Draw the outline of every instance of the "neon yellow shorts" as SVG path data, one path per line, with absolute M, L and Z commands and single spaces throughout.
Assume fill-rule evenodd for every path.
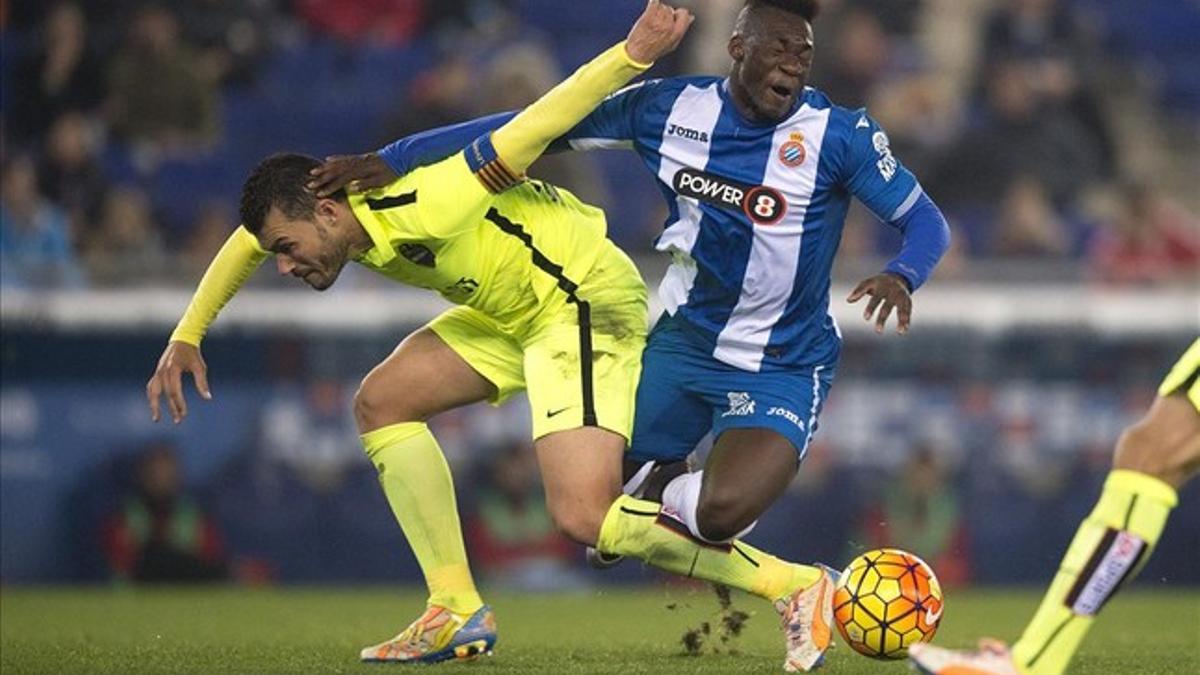
M 1183 390 L 1192 404 L 1200 411 L 1200 337 L 1188 349 L 1181 358 L 1173 367 L 1160 386 L 1158 394 L 1164 397 L 1179 392 Z
M 572 302 L 564 291 L 538 311 L 536 317 L 518 331 L 506 331 L 485 313 L 466 306 L 452 307 L 427 325 L 475 370 L 498 389 L 491 401 L 496 406 L 518 391 L 528 390 L 534 440 L 552 432 L 596 425 L 622 435 L 627 441 L 631 437 L 636 393 L 647 330 L 647 296 L 645 286 L 633 262 L 609 241 L 608 247 L 573 295 L 580 301 Z

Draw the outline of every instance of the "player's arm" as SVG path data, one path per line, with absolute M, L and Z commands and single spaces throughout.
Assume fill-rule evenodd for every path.
M 464 149 L 477 138 L 498 129 L 513 119 L 519 111 L 508 111 L 490 115 L 459 123 L 416 133 L 393 142 L 378 151 L 378 155 L 398 177 L 420 166 L 425 166 L 446 158 Z
M 308 188 L 323 198 L 343 188 L 362 191 L 384 187 L 417 168 L 430 165 L 454 155 L 481 137 L 500 128 L 515 118 L 519 111 L 508 111 L 420 132 L 397 140 L 374 152 L 328 157 L 322 165 L 313 169 Z M 582 120 L 550 143 L 544 152 L 551 153 L 572 150 L 631 147 L 641 107 L 653 94 L 659 81 L 634 84 L 609 96 Z
M 207 380 L 207 370 L 199 348 L 202 339 L 222 308 L 237 292 L 247 279 L 268 256 L 251 233 L 239 226 L 227 240 L 208 267 L 183 316 L 172 333 L 146 388 L 152 419 L 157 422 L 160 417 L 160 396 L 165 394 L 168 410 L 174 422 L 179 423 L 188 412 L 182 386 L 182 373 L 192 373 L 197 390 L 204 399 L 212 399 Z
M 847 188 L 879 218 L 901 232 L 904 236 L 900 252 L 889 262 L 881 273 L 860 282 L 846 300 L 852 303 L 869 296 L 863 318 L 869 322 L 874 318 L 876 332 L 882 332 L 892 312 L 897 312 L 897 332 L 905 334 L 910 324 L 912 308 L 911 294 L 926 282 L 949 246 L 950 232 L 944 216 L 924 192 L 914 175 L 893 156 L 887 136 L 874 120 L 862 113 L 852 132 L 845 168 Z
M 692 15 L 685 9 L 674 9 L 656 0 L 650 0 L 645 11 L 632 28 L 626 41 L 613 47 L 576 71 L 573 75 L 544 95 L 491 135 L 490 144 L 503 169 L 518 179 L 553 141 L 569 131 L 612 94 L 677 46 L 693 20 Z M 485 144 L 478 144 L 484 156 L 479 158 L 488 161 Z
M 480 137 L 499 128 L 513 119 L 519 111 L 507 111 L 456 124 L 423 131 L 397 140 L 374 152 L 352 155 L 331 156 L 311 171 L 312 178 L 306 186 L 320 197 L 326 197 L 343 188 L 362 191 L 384 187 L 413 170 L 436 163 L 460 151 Z M 631 148 L 641 103 L 649 99 L 658 81 L 636 83 L 610 96 L 580 122 L 561 136 L 550 143 L 545 152 L 549 154 L 572 150 L 581 151 L 595 149 Z
M 337 171 L 355 169 L 350 160 L 374 157 L 389 169 L 390 181 L 419 167 L 429 165 L 446 158 L 465 148 L 478 138 L 500 128 L 515 118 L 521 111 L 506 111 L 460 123 L 420 132 L 397 140 L 374 153 L 356 156 L 330 158 L 325 165 L 314 170 L 314 176 L 329 175 Z M 550 153 L 572 150 L 628 146 L 633 138 L 638 111 L 658 81 L 637 83 L 609 96 L 574 126 L 550 143 L 545 152 Z M 367 185 L 360 180 L 367 175 L 347 175 L 344 180 L 359 180 L 364 187 L 380 187 L 384 185 Z M 379 166 L 363 163 L 364 173 L 379 170 Z
M 516 116 L 517 111 L 509 111 L 424 131 L 401 138 L 374 152 L 355 155 L 339 155 L 326 158 L 322 164 L 311 171 L 312 178 L 306 186 L 320 197 L 326 197 L 345 187 L 358 191 L 382 188 L 415 169 L 431 165 L 447 158 L 462 150 L 474 140 L 502 126 Z
M 549 143 L 573 127 L 606 97 L 650 66 L 653 61 L 675 48 L 691 23 L 691 13 L 666 7 L 656 0 L 651 0 L 626 40 L 601 54 L 494 132 L 477 138 L 464 151 L 435 164 L 414 171 L 399 179 L 412 194 L 411 209 L 395 211 L 388 216 L 393 226 L 432 239 L 448 238 L 476 225 L 486 217 L 494 196 L 521 182 L 528 167 L 547 147 Z

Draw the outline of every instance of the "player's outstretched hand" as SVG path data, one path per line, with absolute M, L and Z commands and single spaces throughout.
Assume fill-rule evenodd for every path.
M 635 61 L 644 64 L 653 63 L 663 56 L 671 52 L 677 47 L 693 21 L 694 17 L 689 10 L 682 8 L 673 8 L 657 0 L 649 0 L 646 9 L 634 25 L 627 38 L 626 49 L 628 56 Z
M 875 330 L 878 334 L 883 332 L 887 321 L 894 308 L 897 312 L 897 332 L 902 335 L 907 333 L 911 317 L 912 304 L 911 295 L 906 281 L 896 274 L 885 272 L 866 279 L 859 283 L 847 298 L 847 302 L 854 303 L 866 296 L 871 296 L 865 308 L 863 316 L 869 323 L 878 308 L 878 314 L 875 320 Z
M 327 157 L 323 163 L 310 171 L 311 178 L 305 186 L 322 199 L 349 185 L 353 191 L 359 192 L 388 185 L 399 177 L 376 152 L 357 155 L 340 155 Z
M 210 401 L 212 397 L 207 381 L 207 368 L 198 347 L 184 342 L 172 341 L 167 346 L 160 358 L 155 371 L 145 387 L 153 421 L 157 422 L 160 418 L 160 397 L 165 393 L 168 411 L 176 425 L 187 415 L 187 408 L 182 385 L 182 373 L 187 372 L 192 374 L 196 388 L 202 398 Z

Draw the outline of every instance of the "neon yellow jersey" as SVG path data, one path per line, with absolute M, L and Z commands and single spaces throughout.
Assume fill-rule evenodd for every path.
M 509 328 L 528 320 L 555 297 L 565 301 L 568 296 L 560 284 L 579 284 L 606 245 L 606 222 L 602 211 L 579 201 L 573 194 L 540 181 L 526 180 L 498 195 L 488 192 L 460 154 L 403 176 L 385 188 L 349 196 L 350 208 L 376 245 L 356 261 L 395 281 L 436 291 L 451 302 L 476 308 Z
M 1158 394 L 1164 397 L 1179 392 L 1184 393 L 1196 409 L 1200 413 L 1200 338 L 1197 338 L 1170 371 L 1160 386 Z
M 621 42 L 595 58 L 488 137 L 481 138 L 460 154 L 405 175 L 383 189 L 349 195 L 350 207 L 375 244 L 356 261 L 396 281 L 434 290 L 453 302 L 480 310 L 511 331 L 555 302 L 566 302 L 607 244 L 604 214 L 568 193 L 536 180 L 524 180 L 524 171 L 550 143 L 577 123 L 608 95 L 650 66 L 632 61 Z M 214 258 L 170 339 L 199 345 L 212 321 L 268 254 L 250 232 L 239 226 Z

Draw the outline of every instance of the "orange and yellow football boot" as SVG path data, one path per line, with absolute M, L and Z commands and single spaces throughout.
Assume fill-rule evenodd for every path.
M 450 660 L 471 660 L 483 655 L 491 655 L 497 636 L 494 614 L 487 604 L 470 615 L 457 614 L 444 607 L 432 605 L 422 615 L 394 638 L 362 650 L 359 657 L 365 662 L 435 663 Z
M 807 672 L 823 665 L 825 652 L 832 646 L 833 599 L 838 577 L 837 573 L 826 566 L 818 564 L 823 573 L 818 580 L 806 587 L 797 590 L 789 596 L 776 601 L 775 608 L 779 612 L 786 641 L 787 652 L 783 669 L 788 672 Z

